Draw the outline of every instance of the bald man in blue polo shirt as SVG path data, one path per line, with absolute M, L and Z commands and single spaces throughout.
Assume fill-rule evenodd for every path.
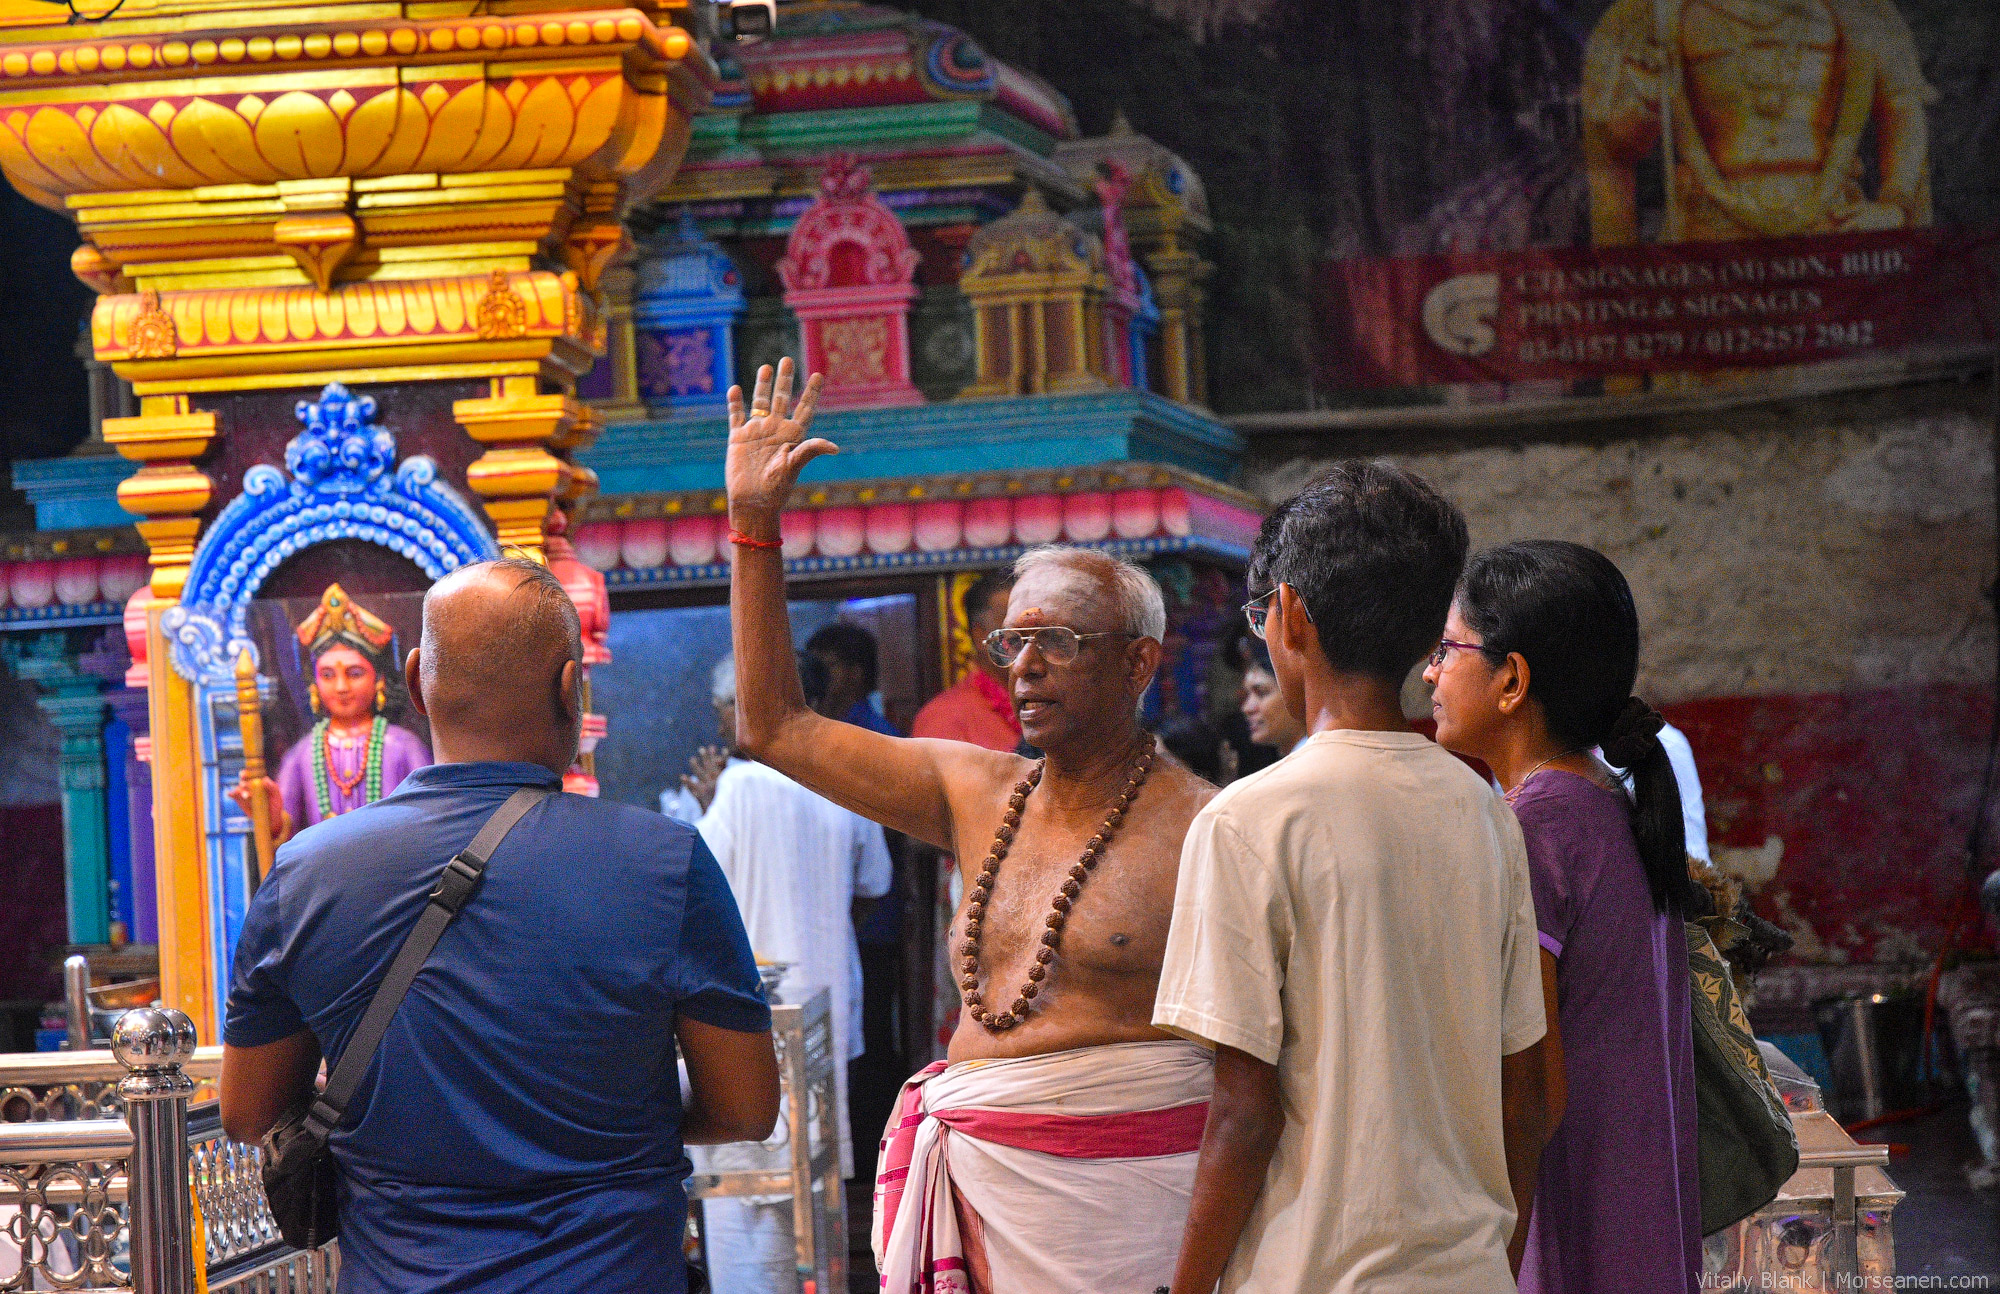
M 399 1008 L 331 1146 L 340 1177 L 341 1294 L 591 1290 L 592 1294 L 683 1294 L 686 1144 L 763 1139 L 775 1123 L 779 1087 L 769 1017 L 739 913 L 717 864 L 693 829 L 650 811 L 558 793 L 534 806 L 494 852 L 479 888 L 447 929 Z M 504 560 L 473 565 L 440 581 L 425 598 L 422 643 L 405 665 L 411 693 L 431 722 L 436 760 L 382 800 L 304 831 L 282 849 L 244 919 L 228 1002 L 220 1102 L 228 1135 L 252 1143 L 309 1090 L 322 1056 L 335 1063 L 446 863 L 506 799 L 526 785 L 557 789 L 578 748 L 580 647 L 577 614 L 558 580 L 532 561 Z M 693 1096 L 684 1104 L 673 1054 L 678 1039 Z

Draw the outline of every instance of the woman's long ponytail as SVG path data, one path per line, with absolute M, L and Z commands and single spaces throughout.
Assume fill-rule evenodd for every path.
M 1637 846 L 1655 909 L 1687 919 L 1697 907 L 1687 861 L 1685 826 L 1677 777 L 1658 735 L 1665 720 L 1641 699 L 1631 697 L 1602 747 L 1606 762 L 1626 772 L 1633 784 L 1632 822 Z

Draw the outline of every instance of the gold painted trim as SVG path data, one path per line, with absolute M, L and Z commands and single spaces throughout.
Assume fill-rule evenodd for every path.
M 193 691 L 171 666 L 170 647 L 162 630 L 162 615 L 174 602 L 156 600 L 147 608 L 148 686 L 151 738 L 156 887 L 159 898 L 159 957 L 162 1001 L 193 1018 L 199 1039 L 208 1044 L 221 1039 L 214 1009 L 216 968 L 211 965 L 204 811 L 200 789 Z
M 82 28 L 16 30 L 1 38 L 0 75 L 7 83 L 148 86 L 187 73 L 239 87 L 246 76 L 319 68 L 336 77 L 364 68 L 422 67 L 434 75 L 464 64 L 459 55 L 476 54 L 481 62 L 540 64 L 564 72 L 582 58 L 635 55 L 640 64 L 677 65 L 696 48 L 688 32 L 670 25 L 662 29 L 638 9 L 570 10 L 514 17 L 483 15 L 380 19 L 330 25 L 325 7 L 306 18 L 312 27 L 303 34 L 266 10 L 254 22 L 209 30 L 183 23 L 179 29 L 140 33 L 113 22 Z M 188 93 L 182 88 L 154 93 Z
M 260 370 L 233 376 L 196 378 L 172 377 L 160 380 L 133 382 L 135 395 L 142 397 L 187 393 L 215 393 L 317 387 L 336 381 L 347 385 L 499 379 L 513 377 L 543 378 L 554 381 L 570 375 L 567 367 L 559 368 L 545 359 L 491 359 L 494 343 L 476 343 L 466 349 L 490 357 L 481 361 L 393 366 L 329 368 L 306 371 L 280 371 Z

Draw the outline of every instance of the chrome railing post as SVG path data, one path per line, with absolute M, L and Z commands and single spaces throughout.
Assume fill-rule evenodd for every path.
M 112 1032 L 112 1051 L 129 1072 L 120 1085 L 134 1142 L 128 1168 L 132 1279 L 137 1294 L 195 1294 L 188 1144 L 188 1102 L 195 1086 L 182 1067 L 194 1055 L 197 1035 L 190 1017 L 174 1009 L 140 1008 L 121 1015 Z
M 65 1050 L 82 1051 L 90 1049 L 91 1020 L 88 993 L 90 985 L 90 974 L 87 958 L 80 954 L 73 954 L 65 958 L 63 966 L 66 1029 Z

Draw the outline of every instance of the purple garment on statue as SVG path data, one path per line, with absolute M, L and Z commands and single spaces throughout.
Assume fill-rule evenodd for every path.
M 308 736 L 293 745 L 282 761 L 277 779 L 286 810 L 298 831 L 322 821 L 313 774 L 313 739 L 309 730 Z M 433 764 L 432 754 L 417 735 L 392 723 L 386 727 L 382 757 L 382 796 L 392 793 L 413 770 Z M 329 769 L 349 779 L 364 771 L 366 752 L 365 729 L 362 741 L 346 746 L 336 735 Z M 357 809 L 367 802 L 365 778 L 346 794 L 330 775 L 329 788 L 334 816 Z
M 1683 922 L 1654 909 L 1623 795 L 1561 770 L 1547 770 L 1526 781 L 1513 804 L 1524 834 L 1542 946 L 1557 958 L 1558 1014 L 1568 1094 L 1564 1117 L 1543 1152 L 1520 1287 L 1524 1294 L 1690 1294 L 1698 1289 L 1701 1249 L 1690 987 Z

